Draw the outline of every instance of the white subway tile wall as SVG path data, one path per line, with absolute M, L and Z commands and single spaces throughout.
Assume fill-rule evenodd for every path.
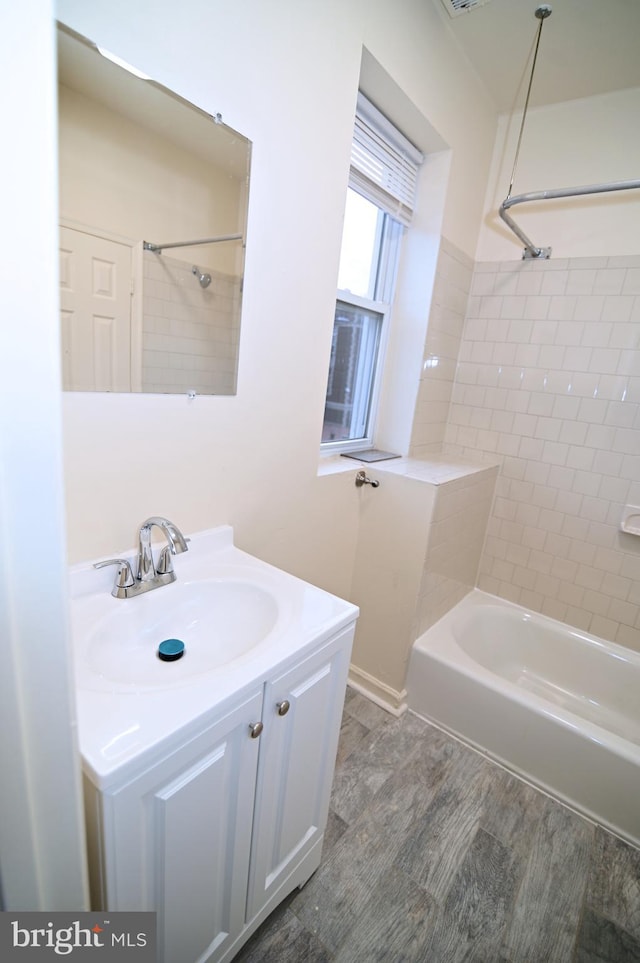
M 480 567 L 478 587 L 640 651 L 640 538 L 618 530 L 624 504 L 640 504 L 640 256 L 476 264 L 448 413 L 443 451 L 485 461 L 502 461 Z M 415 431 L 416 452 L 423 450 L 421 433 Z M 456 312 L 451 334 L 456 338 L 460 321 Z M 415 414 L 419 425 L 426 419 Z
M 236 386 L 236 366 L 239 338 L 240 279 L 208 268 L 198 261 L 200 271 L 211 274 L 211 284 L 203 289 L 193 273 L 193 262 L 184 262 L 168 256 L 145 251 L 144 258 L 143 328 L 142 343 L 142 385 L 144 391 L 163 393 L 185 393 L 190 390 L 210 394 L 233 394 Z
M 460 250 L 443 238 L 440 247 L 428 326 L 423 357 L 423 362 L 411 438 L 410 455 L 417 458 L 441 451 L 444 442 L 449 409 L 473 272 L 474 262 Z

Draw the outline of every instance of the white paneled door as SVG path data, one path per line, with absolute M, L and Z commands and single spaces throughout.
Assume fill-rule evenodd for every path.
M 64 390 L 131 391 L 131 307 L 132 285 L 132 248 L 125 244 L 67 227 L 60 227 L 61 337 L 62 343 L 63 386 Z

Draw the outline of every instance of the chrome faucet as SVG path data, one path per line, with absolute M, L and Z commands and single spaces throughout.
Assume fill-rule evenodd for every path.
M 138 556 L 134 575 L 130 562 L 125 559 L 110 559 L 93 564 L 97 569 L 114 564 L 119 566 L 111 595 L 117 598 L 130 598 L 175 581 L 176 577 L 171 556 L 188 551 L 187 541 L 178 528 L 167 519 L 159 516 L 152 516 L 145 520 L 140 527 Z M 154 526 L 160 527 L 168 543 L 160 552 L 157 565 L 154 562 L 151 541 L 151 531 Z
M 141 526 L 139 532 L 139 550 L 136 576 L 139 581 L 144 582 L 152 581 L 161 575 L 174 574 L 171 556 L 185 552 L 188 548 L 184 537 L 178 528 L 166 518 L 155 516 L 151 516 Z M 154 564 L 151 543 L 151 531 L 154 526 L 159 527 L 165 535 L 168 544 L 162 550 L 160 554 L 157 569 Z

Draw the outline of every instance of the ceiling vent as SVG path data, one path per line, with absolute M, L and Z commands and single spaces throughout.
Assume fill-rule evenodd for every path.
M 470 12 L 474 8 L 481 6 L 489 2 L 489 0 L 442 0 L 440 1 L 451 17 L 456 17 L 464 13 Z

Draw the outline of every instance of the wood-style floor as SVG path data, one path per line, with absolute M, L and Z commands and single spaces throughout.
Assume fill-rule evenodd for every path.
M 308 883 L 277 908 L 236 957 L 236 963 L 411 963 L 472 963 L 640 963 L 640 852 L 544 795 L 410 713 L 397 720 L 349 688 L 345 706 L 328 829 L 321 866 Z

